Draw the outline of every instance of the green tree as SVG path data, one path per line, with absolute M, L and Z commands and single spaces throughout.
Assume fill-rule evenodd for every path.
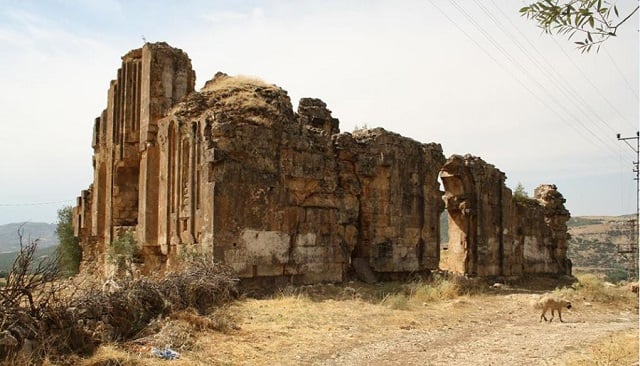
M 68 275 L 73 275 L 78 274 L 80 262 L 82 258 L 82 251 L 79 244 L 79 239 L 75 237 L 72 224 L 73 210 L 71 206 L 66 206 L 58 210 L 58 220 L 56 229 L 56 233 L 59 240 L 59 244 L 56 250 L 59 258 L 59 264 L 62 271 Z
M 525 188 L 522 183 L 518 182 L 518 183 L 514 191 L 514 192 L 513 196 L 516 202 L 522 203 L 528 200 L 529 198 L 528 194 L 525 189 Z
M 638 5 L 622 19 L 614 2 L 599 0 L 540 0 L 520 9 L 520 15 L 536 22 L 539 27 L 543 29 L 545 33 L 551 33 L 567 35 L 569 39 L 577 37 L 585 39 L 574 42 L 582 53 L 590 51 L 594 45 L 599 50 L 600 45 L 608 39 L 615 36 L 619 27 L 638 11 Z

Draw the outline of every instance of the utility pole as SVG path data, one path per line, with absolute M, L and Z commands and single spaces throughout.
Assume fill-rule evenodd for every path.
M 636 153 L 636 159 L 633 163 L 633 172 L 635 173 L 636 189 L 636 217 L 632 226 L 632 234 L 630 237 L 630 245 L 623 250 L 619 248 L 619 253 L 624 255 L 626 253 L 631 254 L 631 262 L 628 271 L 628 280 L 634 280 L 638 278 L 639 256 L 638 250 L 640 249 L 639 240 L 640 237 L 638 223 L 640 223 L 640 171 L 639 167 L 640 159 L 640 131 L 637 131 L 635 136 L 631 137 L 621 137 L 621 134 L 617 134 L 617 139 L 624 142 L 626 144 Z M 635 147 L 630 141 L 635 140 Z

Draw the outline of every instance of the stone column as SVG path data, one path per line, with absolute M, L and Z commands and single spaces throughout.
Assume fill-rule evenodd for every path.
M 160 150 L 157 142 L 158 120 L 164 117 L 171 107 L 180 101 L 186 95 L 194 90 L 195 74 L 191 67 L 191 62 L 187 54 L 178 49 L 170 47 L 165 43 L 147 43 L 142 49 L 139 108 L 140 124 L 139 136 L 140 140 L 140 166 L 138 220 L 138 241 L 144 245 L 158 245 L 158 222 L 160 158 Z

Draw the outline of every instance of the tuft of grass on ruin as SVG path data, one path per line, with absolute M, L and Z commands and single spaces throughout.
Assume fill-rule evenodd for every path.
M 270 125 L 270 120 L 267 116 L 279 113 L 277 107 L 265 99 L 265 95 L 276 95 L 285 92 L 276 86 L 265 82 L 258 78 L 243 76 L 229 76 L 225 74 L 218 74 L 214 79 L 207 82 L 203 89 L 203 94 L 209 95 L 210 100 L 208 103 L 215 105 L 224 105 L 226 116 L 237 116 L 241 115 L 243 120 L 260 125 Z

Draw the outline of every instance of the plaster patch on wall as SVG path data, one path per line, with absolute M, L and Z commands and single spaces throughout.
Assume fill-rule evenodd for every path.
M 278 231 L 262 231 L 251 229 L 244 229 L 240 235 L 246 255 L 253 258 L 260 257 L 270 257 L 282 263 L 286 263 L 288 260 L 288 255 L 290 239 L 289 235 Z

